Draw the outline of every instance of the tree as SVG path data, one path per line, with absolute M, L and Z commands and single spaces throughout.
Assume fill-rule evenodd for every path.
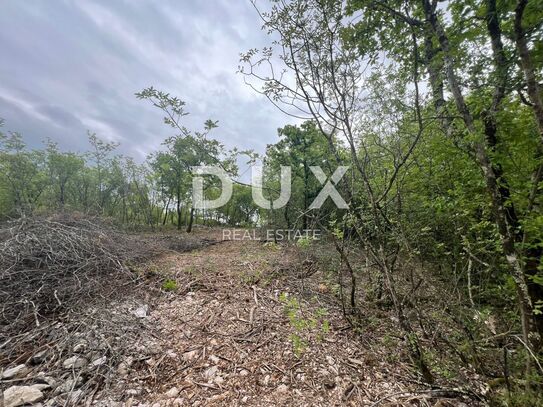
M 67 190 L 70 182 L 78 176 L 79 172 L 83 170 L 85 163 L 83 157 L 71 152 L 63 153 L 59 151 L 57 144 L 48 139 L 46 146 L 46 158 L 47 168 L 56 199 L 55 199 L 60 209 L 64 209 L 66 198 Z
M 400 325 L 410 346 L 411 355 L 427 381 L 432 381 L 432 376 L 427 366 L 415 332 L 404 310 L 404 301 L 398 296 L 394 279 L 394 270 L 401 245 L 400 235 L 402 230 L 391 218 L 391 208 L 401 211 L 400 181 L 408 162 L 424 131 L 419 86 L 420 76 L 418 39 L 413 35 L 407 35 L 410 40 L 404 51 L 413 57 L 406 70 L 407 74 L 397 75 L 394 80 L 395 87 L 404 91 L 394 95 L 395 108 L 400 107 L 400 122 L 395 120 L 383 135 L 365 129 L 363 124 L 372 123 L 371 110 L 366 109 L 367 92 L 364 88 L 373 83 L 367 81 L 363 73 L 373 68 L 387 69 L 381 64 L 377 63 L 373 55 L 360 55 L 357 50 L 344 44 L 345 11 L 341 2 L 310 0 L 298 0 L 289 2 L 273 1 L 271 11 L 259 13 L 266 29 L 279 35 L 277 43 L 278 57 L 273 54 L 274 49 L 251 50 L 241 56 L 241 70 L 250 84 L 283 111 L 300 118 L 313 120 L 327 141 L 336 165 L 351 165 L 362 189 L 357 189 L 344 182 L 343 187 L 351 204 L 351 210 L 344 218 L 343 224 L 351 224 L 364 248 L 381 270 L 388 294 L 395 307 Z M 407 120 L 407 114 L 411 115 L 409 131 L 402 139 L 396 136 L 399 125 Z M 337 243 L 336 247 L 347 264 L 354 283 L 353 269 L 342 251 L 343 246 Z M 283 62 L 281 68 L 273 67 L 276 60 Z M 342 142 L 346 144 L 347 157 L 343 155 Z M 383 177 L 374 177 L 375 172 L 381 173 Z M 260 81 L 261 86 L 254 85 L 255 80 Z M 413 91 L 404 92 L 407 85 Z M 393 142 L 391 149 L 387 144 L 388 140 Z M 386 107 L 392 101 L 385 101 Z
M 541 263 L 541 235 L 526 227 L 526 221 L 536 215 L 541 197 L 541 137 L 534 139 L 535 133 L 527 132 L 521 136 L 534 146 L 533 152 L 526 150 L 531 175 L 517 181 L 518 173 L 508 172 L 510 157 L 503 154 L 511 145 L 503 129 L 507 127 L 507 108 L 514 106 L 516 97 L 523 99 L 523 93 L 526 88 L 537 120 L 539 124 L 538 93 L 530 53 L 528 35 L 522 21 L 528 1 L 519 1 L 514 11 L 511 3 L 498 3 L 494 0 L 488 0 L 476 6 L 462 1 L 448 4 L 451 19 L 445 19 L 444 9 L 435 2 L 425 0 L 405 6 L 403 2 L 380 2 L 352 1 L 351 8 L 362 12 L 362 19 L 356 24 L 351 33 L 361 52 L 391 51 L 391 40 L 399 31 L 410 32 L 424 44 L 424 58 L 420 58 L 427 73 L 436 116 L 440 121 L 443 132 L 465 150 L 477 164 L 486 185 L 487 199 L 492 209 L 492 217 L 501 242 L 503 257 L 509 266 L 509 273 L 515 281 L 525 341 L 537 349 L 540 345 L 543 332 L 543 320 L 535 305 L 543 300 L 542 286 L 534 282 Z M 377 21 L 381 24 L 380 35 L 372 42 L 367 40 Z M 399 52 L 398 62 L 405 64 L 405 53 Z M 448 87 L 451 96 L 448 101 L 443 88 Z M 405 44 L 405 40 L 392 46 L 395 50 Z M 515 37 L 515 43 L 503 39 Z M 531 23 L 534 30 L 541 23 Z M 517 197 L 528 196 L 528 202 Z M 524 78 L 518 70 L 522 66 Z
M 177 227 L 181 230 L 181 210 L 182 200 L 187 199 L 188 185 L 192 185 L 193 167 L 204 165 L 218 165 L 233 175 L 237 172 L 234 157 L 225 157 L 224 146 L 214 139 L 207 138 L 210 131 L 217 127 L 217 122 L 210 120 L 205 121 L 203 131 L 193 133 L 180 123 L 181 118 L 189 114 L 185 110 L 185 102 L 166 93 L 156 90 L 152 87 L 135 94 L 138 99 L 147 100 L 157 107 L 165 114 L 164 122 L 179 131 L 178 135 L 167 138 L 163 144 L 168 149 L 164 152 L 160 152 L 151 157 L 153 168 L 160 170 L 165 180 L 160 184 L 169 186 L 171 190 L 170 196 L 175 196 L 177 212 Z M 191 206 L 186 231 L 191 232 L 193 224 L 195 208 Z
M 101 139 L 94 133 L 88 132 L 88 140 L 92 147 L 92 150 L 89 154 L 94 165 L 94 170 L 96 174 L 97 192 L 97 201 L 96 203 L 99 210 L 104 213 L 108 197 L 112 190 L 111 186 L 107 184 L 108 170 L 112 164 L 111 152 L 117 148 L 119 144 L 115 142 L 107 142 Z
M 37 205 L 39 199 L 47 184 L 45 180 L 44 167 L 44 154 L 40 151 L 28 151 L 21 135 L 15 132 L 9 132 L 8 134 L 0 133 L 0 176 L 6 185 L 12 200 L 12 210 L 18 214 L 29 214 L 33 212 Z
M 314 122 L 308 121 L 303 123 L 300 127 L 288 125 L 278 130 L 280 142 L 268 146 L 266 154 L 266 163 L 274 171 L 278 173 L 281 165 L 287 165 L 291 167 L 292 185 L 292 192 L 290 200 L 284 209 L 284 219 L 289 229 L 294 226 L 301 220 L 301 229 L 307 229 L 312 215 L 309 206 L 320 190 L 320 185 L 310 170 L 310 166 L 325 166 L 332 174 L 333 170 L 329 165 L 327 158 L 329 154 L 329 150 L 326 138 L 322 136 Z

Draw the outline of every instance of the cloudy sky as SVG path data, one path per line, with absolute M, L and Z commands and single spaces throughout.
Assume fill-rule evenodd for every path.
M 159 111 L 134 97 L 134 93 L 149 86 L 169 92 L 186 101 L 189 114 L 185 122 L 188 128 L 199 129 L 208 117 L 220 122 L 213 135 L 229 147 L 251 148 L 263 153 L 266 144 L 275 141 L 277 128 L 292 121 L 244 84 L 242 76 L 236 73 L 240 52 L 270 44 L 270 39 L 260 29 L 261 23 L 249 0 L 24 0 L 3 0 L 0 16 L 0 117 L 6 120 L 5 129 L 20 131 L 30 145 L 35 146 L 48 137 L 58 142 L 66 149 L 81 151 L 86 150 L 86 130 L 94 131 L 102 138 L 120 142 L 122 152 L 141 161 L 149 152 L 159 148 L 162 140 L 173 131 L 164 125 Z

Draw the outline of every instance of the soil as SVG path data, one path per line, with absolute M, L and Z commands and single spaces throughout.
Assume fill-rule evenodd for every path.
M 197 230 L 191 238 L 204 242 L 179 251 L 174 244 L 139 269 L 144 278 L 132 295 L 106 299 L 108 313 L 130 317 L 130 330 L 126 330 L 126 340 L 117 358 L 111 358 L 108 379 L 98 387 L 89 386 L 74 399 L 68 395 L 80 385 L 77 379 L 67 393 L 46 390 L 43 405 L 154 406 L 450 406 L 484 405 L 469 394 L 471 390 L 447 382 L 426 385 L 410 363 L 392 313 L 383 311 L 373 316 L 374 323 L 354 330 L 348 323 L 324 270 L 310 260 L 301 262 L 297 247 L 250 240 L 222 242 L 220 233 L 212 230 Z M 93 375 L 77 373 L 73 367 L 63 377 L 88 379 Z M 122 343 L 124 333 L 116 332 L 115 339 Z M 42 376 L 49 374 L 46 367 L 41 366 Z M 27 381 L 36 376 L 35 372 L 27 376 Z M 108 339 L 108 347 L 115 343 Z

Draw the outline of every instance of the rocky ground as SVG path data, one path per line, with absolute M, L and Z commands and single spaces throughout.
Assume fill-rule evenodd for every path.
M 71 405 L 104 406 L 360 406 L 442 406 L 484 405 L 473 396 L 473 390 L 444 381 L 431 387 L 424 384 L 413 368 L 407 364 L 408 358 L 396 331 L 394 318 L 386 312 L 376 316 L 377 322 L 364 329 L 353 330 L 346 321 L 325 277 L 326 272 L 310 262 L 301 262 L 295 248 L 254 241 L 223 241 L 216 232 L 198 231 L 196 237 L 206 244 L 197 244 L 189 251 L 170 248 L 133 271 L 139 275 L 138 283 L 127 291 L 116 290 L 85 309 L 77 310 L 78 318 L 68 316 L 35 329 L 32 337 L 24 338 L 25 349 L 2 365 L 0 384 L 5 407 L 33 404 L 47 406 Z M 10 342 L 0 344 L 5 350 L 22 338 L 13 338 Z

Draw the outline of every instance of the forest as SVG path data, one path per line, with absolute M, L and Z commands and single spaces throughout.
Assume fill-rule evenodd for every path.
M 39 147 L 30 146 L 5 117 L 0 126 L 0 298 L 4 307 L 0 319 L 0 357 L 6 386 L 15 384 L 7 369 L 22 364 L 48 341 L 43 329 L 82 307 L 79 289 L 98 299 L 103 279 L 120 293 L 124 290 L 110 281 L 126 283 L 173 327 L 179 307 L 216 307 L 213 312 L 225 312 L 252 329 L 247 334 L 203 316 L 194 323 L 207 335 L 222 329 L 234 343 L 226 356 L 208 351 L 241 382 L 228 388 L 231 377 L 204 366 L 203 379 L 188 379 L 199 356 L 205 359 L 210 337 L 187 336 L 179 357 L 184 368 L 165 368 L 167 352 L 134 362 L 133 370 L 148 369 L 143 394 L 118 390 L 115 376 L 83 374 L 87 381 L 57 392 L 49 405 L 80 405 L 105 391 L 100 405 L 156 405 L 196 405 L 291 405 L 542 406 L 543 398 L 543 3 L 539 0 L 421 1 L 387 0 L 272 0 L 253 3 L 255 21 L 269 36 L 269 47 L 241 51 L 237 76 L 248 88 L 285 114 L 285 124 L 263 153 L 241 147 L 229 149 L 219 140 L 222 125 L 211 117 L 198 128 L 185 127 L 191 108 L 182 95 L 149 86 L 130 97 L 154 108 L 171 135 L 142 162 L 119 153 L 119 144 L 89 130 L 87 151 L 70 151 L 49 138 Z M 211 209 L 194 206 L 193 189 L 197 166 L 217 166 L 234 180 L 233 195 L 225 205 Z M 318 230 L 318 236 L 290 240 L 224 241 L 224 230 L 276 231 Z M 240 166 L 263 167 L 260 194 L 274 203 L 266 209 L 255 203 L 254 179 L 246 182 Z M 272 362 L 252 352 L 266 352 L 283 330 L 291 359 Z M 318 370 L 311 376 L 310 363 L 330 365 L 329 358 L 352 376 L 344 383 Z M 328 179 L 348 206 L 340 208 L 332 198 L 317 209 L 312 205 Z M 274 207 L 282 191 L 281 168 L 290 167 L 291 196 L 285 204 Z M 204 176 L 204 194 L 208 200 L 220 196 L 222 185 L 215 176 Z M 246 352 L 235 348 L 249 346 L 255 368 L 231 362 Z M 124 359 L 108 352 L 112 373 Z M 374 376 L 374 370 L 403 372 L 397 376 Z M 254 395 L 233 397 L 235 385 Z M 236 270 L 235 284 L 225 277 L 230 266 Z M 167 309 L 164 297 L 185 305 Z M 168 401 L 152 396 L 171 388 Z M 199 304 L 198 296 L 215 290 L 215 294 Z M 277 375 L 280 384 L 268 392 L 269 384 Z M 347 168 L 342 177 L 333 175 L 340 165 Z M 161 270 L 173 267 L 175 274 L 161 274 Z M 203 356 L 194 348 L 201 339 Z M 87 291 L 84 272 L 93 286 Z M 89 322 L 98 333 L 102 324 Z M 316 382 L 299 380 L 302 373 Z M 127 270 L 130 277 L 113 276 Z M 337 362 L 352 347 L 353 353 Z M 174 250 L 171 258 L 159 257 Z M 390 387 L 378 387 L 388 379 Z

